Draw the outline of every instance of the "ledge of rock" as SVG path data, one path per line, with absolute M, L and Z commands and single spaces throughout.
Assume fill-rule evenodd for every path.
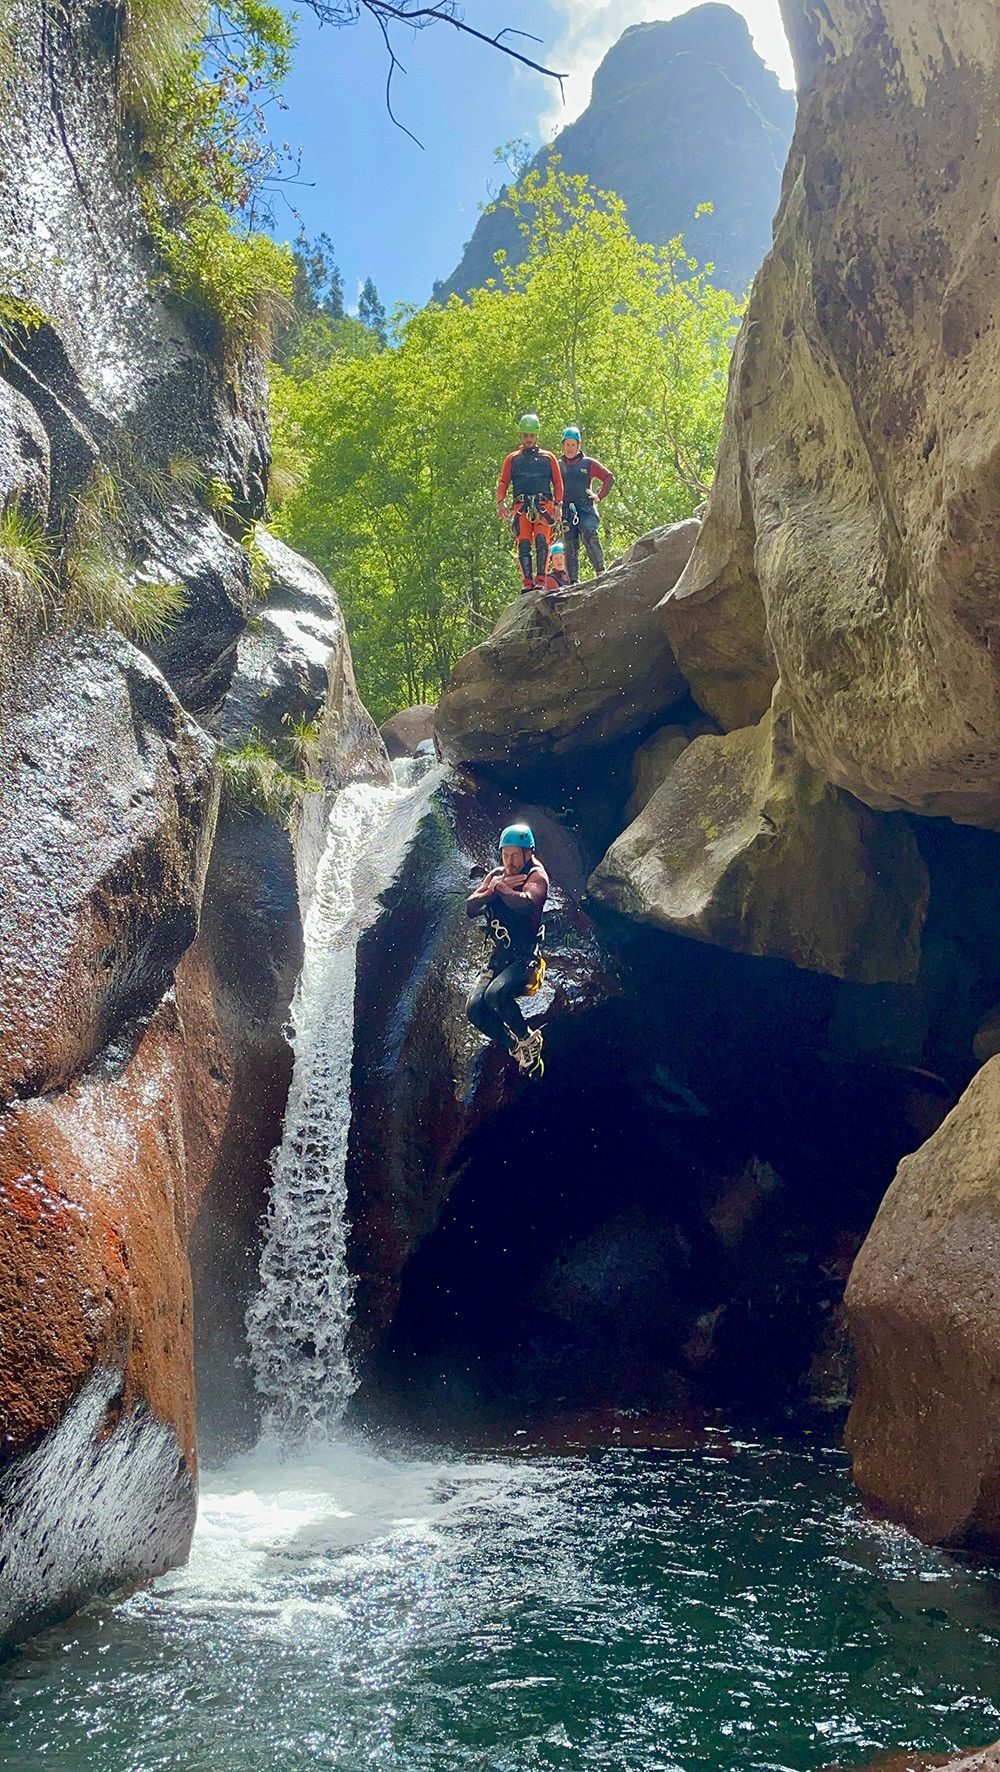
M 184 1033 L 175 1006 L 168 998 L 133 1046 L 126 1042 L 64 1091 L 9 1107 L 0 1118 L 0 1311 L 8 1328 L 0 1348 L 0 1394 L 4 1403 L 0 1467 L 0 1505 L 5 1523 L 0 1642 L 22 1635 L 91 1595 L 152 1575 L 185 1557 L 193 1528 L 195 1455 L 191 1291 L 184 1241 L 188 1216 L 185 1169 Z
M 928 899 L 927 875 L 911 832 L 902 820 L 881 817 L 819 780 L 793 749 L 789 714 L 778 707 L 756 727 L 697 739 L 687 747 L 633 824 L 617 839 L 589 882 L 595 900 L 637 920 L 741 952 L 786 959 L 801 967 L 867 983 L 914 979 L 919 966 L 921 929 Z
M 963 1096 L 928 1142 L 903 1160 L 853 1268 L 846 1296 L 847 1320 L 858 1361 L 858 1384 L 846 1434 L 856 1483 L 868 1498 L 930 1542 L 972 1539 L 1000 1545 L 1000 1423 L 994 1401 L 1000 1381 L 1000 1202 L 995 1184 L 1000 1163 L 1000 1058 L 991 1059 L 976 1075 Z
M 22 680 L 0 737 L 0 928 L 4 962 L 0 977 L 0 1018 L 6 1034 L 0 1056 L 0 1100 L 60 1085 L 87 1063 L 126 1018 L 159 999 L 194 934 L 215 814 L 212 742 L 188 716 L 153 665 L 132 647 L 109 634 L 45 648 L 35 672 Z
M 857 0 L 849 5 L 788 9 L 799 78 L 799 109 L 773 248 L 755 282 L 733 368 L 722 453 L 704 530 L 688 572 L 662 614 L 699 703 L 728 725 L 746 718 L 764 691 L 765 624 L 805 754 L 824 777 L 876 807 L 908 809 L 994 827 L 1000 824 L 1000 669 L 997 652 L 1000 446 L 995 418 L 1000 398 L 1000 349 L 995 300 L 1000 222 L 1000 121 L 996 108 L 1000 34 L 985 27 L 982 7 L 954 8 L 945 21 L 933 0 Z
M 1000 1742 L 986 1748 L 958 1754 L 930 1755 L 909 1751 L 883 1753 L 863 1768 L 842 1766 L 827 1768 L 825 1772 L 936 1772 L 978 1772 L 1000 1772 Z
M 440 750 L 449 760 L 480 765 L 531 764 L 592 749 L 642 731 L 687 695 L 687 688 L 655 612 L 658 601 L 676 581 L 690 555 L 700 525 L 693 519 L 656 530 L 636 543 L 627 559 L 586 587 L 558 593 L 521 596 L 503 612 L 491 637 L 459 660 L 439 701 L 436 728 Z

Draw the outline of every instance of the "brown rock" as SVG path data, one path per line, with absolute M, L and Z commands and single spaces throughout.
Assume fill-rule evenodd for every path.
M 880 1755 L 864 1768 L 830 1767 L 825 1772 L 929 1772 L 933 1769 L 941 1769 L 945 1772 L 1000 1772 L 1000 1743 L 987 1748 L 957 1755 L 926 1755 L 916 1752 L 892 1752 Z
M 742 390 L 746 361 L 759 346 L 759 337 L 746 322 L 738 337 L 731 366 L 724 425 L 706 518 L 693 552 L 677 583 L 667 591 L 657 610 L 672 648 L 697 703 L 726 730 L 757 723 L 767 711 L 778 675 L 755 568 L 749 492 L 740 449 Z
M 188 1213 L 183 1126 L 183 1033 L 176 1009 L 168 998 L 138 1040 L 60 1093 L 13 1105 L 0 1116 L 0 1310 L 6 1327 L 0 1350 L 0 1497 L 5 1525 L 0 1641 L 68 1610 L 87 1594 L 157 1573 L 185 1556 L 193 1528 L 195 1464 L 191 1292 L 184 1242 Z
M 592 877 L 589 890 L 598 901 L 640 921 L 738 951 L 787 959 L 798 966 L 864 982 L 913 979 L 917 972 L 928 889 L 926 872 L 910 830 L 902 821 L 883 819 L 818 779 L 792 748 L 789 714 L 777 706 L 757 727 L 698 739 L 687 748 L 637 820 L 617 839 Z
M 404 709 L 390 717 L 379 729 L 390 759 L 394 760 L 414 755 L 419 745 L 433 740 L 437 708 L 433 705 L 422 705 Z
M 1000 1161 L 1000 1058 L 993 1058 L 975 1077 L 961 1099 L 927 1143 L 902 1162 L 854 1266 L 846 1295 L 848 1325 L 858 1360 L 858 1388 L 845 1433 L 857 1485 L 877 1505 L 930 1542 L 956 1540 L 970 1534 L 1000 1544 L 1000 1202 L 995 1185 Z
M 719 468 L 701 540 L 686 574 L 663 612 L 673 646 L 701 704 L 730 726 L 757 709 L 766 681 L 764 621 L 806 756 L 826 778 L 880 809 L 903 807 L 994 827 L 1000 823 L 1000 583 L 995 566 L 1000 552 L 1000 341 L 996 312 L 1000 219 L 1000 33 L 982 4 L 942 12 L 933 0 L 835 0 L 829 7 L 786 7 L 799 75 L 798 118 L 771 252 L 756 280 L 736 357 Z
M 215 811 L 211 742 L 186 714 L 154 667 L 133 648 L 109 634 L 49 647 L 3 727 L 0 743 L 0 947 L 5 960 L 0 974 L 0 1099 L 58 1086 L 84 1067 L 127 1017 L 159 1000 L 177 961 L 194 936 Z
M 686 686 L 655 613 L 656 604 L 682 571 L 699 529 L 696 519 L 656 530 L 635 544 L 628 558 L 589 586 L 551 595 L 522 596 L 505 610 L 489 639 L 458 661 L 439 702 L 436 730 L 441 753 L 452 761 L 484 764 L 525 763 L 590 750 L 643 729 L 686 695 Z
M 631 823 L 639 814 L 664 780 L 683 751 L 694 738 L 717 730 L 711 720 L 702 718 L 683 724 L 669 724 L 659 729 L 637 749 L 632 761 L 631 775 L 633 791 L 625 809 L 626 820 Z

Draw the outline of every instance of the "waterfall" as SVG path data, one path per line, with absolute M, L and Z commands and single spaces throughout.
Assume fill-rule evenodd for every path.
M 346 1168 L 350 1122 L 357 948 L 360 936 L 381 914 L 380 898 L 398 872 L 443 773 L 427 761 L 400 763 L 390 784 L 355 783 L 340 791 L 332 807 L 324 849 L 304 925 L 304 960 L 291 1011 L 294 1062 L 281 1142 L 271 1157 L 272 1187 L 260 1267 L 260 1289 L 247 1310 L 247 1325 L 256 1387 L 265 1405 L 265 1428 L 285 1433 L 327 1429 L 338 1422 L 356 1383 L 345 1348 L 353 1288 L 347 1265 Z

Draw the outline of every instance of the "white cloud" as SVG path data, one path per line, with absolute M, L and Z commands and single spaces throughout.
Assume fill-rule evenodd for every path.
M 548 102 L 538 121 L 543 141 L 577 117 L 589 101 L 592 76 L 605 54 L 628 26 L 645 21 L 670 19 L 692 9 L 692 0 L 550 0 L 554 11 L 566 21 L 563 33 L 545 54 L 549 65 L 569 71 L 565 84 L 565 105 L 558 97 Z M 794 86 L 794 72 L 777 0 L 732 0 L 733 7 L 746 18 L 758 54 L 777 74 L 783 87 Z

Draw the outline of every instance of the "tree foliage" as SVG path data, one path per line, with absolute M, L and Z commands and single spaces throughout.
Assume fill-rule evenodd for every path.
M 722 417 L 729 352 L 741 309 L 732 295 L 713 287 L 677 238 L 661 249 L 642 244 L 631 234 L 621 200 L 550 163 L 506 197 L 526 235 L 527 258 L 515 269 L 500 260 L 497 277 L 469 299 L 394 314 L 389 349 L 365 358 L 340 358 L 301 384 L 281 377 L 275 390 L 276 424 L 285 448 L 298 450 L 299 486 L 281 512 L 280 529 L 331 573 L 343 596 L 363 692 L 379 718 L 406 703 L 433 700 L 457 656 L 484 636 L 518 582 L 510 536 L 497 525 L 493 492 L 503 457 L 516 443 L 516 415 L 533 408 L 543 417 L 543 444 L 556 449 L 564 425 L 580 424 L 586 449 L 613 468 L 619 481 L 605 508 L 605 539 L 613 555 L 655 525 L 691 514 L 709 481 Z

